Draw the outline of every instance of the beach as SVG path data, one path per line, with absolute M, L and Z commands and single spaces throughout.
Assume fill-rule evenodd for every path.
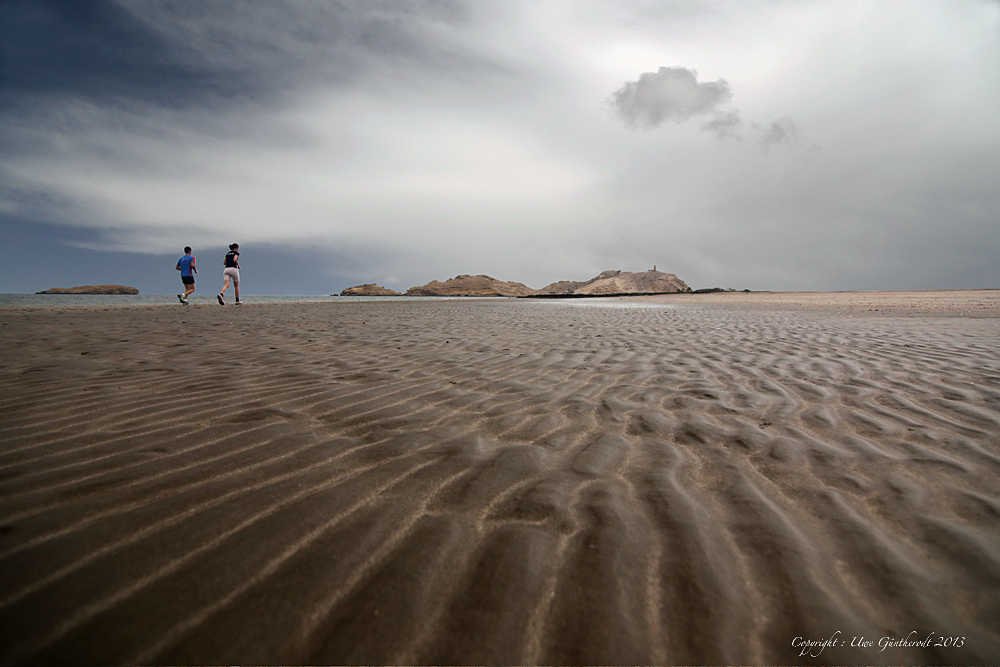
M 476 299 L 214 305 L 0 309 L 0 663 L 20 664 L 987 664 L 1000 658 L 1000 290 L 943 292 L 724 293 L 568 300 Z

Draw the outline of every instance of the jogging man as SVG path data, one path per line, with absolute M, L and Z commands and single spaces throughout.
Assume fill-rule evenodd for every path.
M 184 248 L 185 255 L 178 260 L 175 269 L 181 272 L 181 278 L 182 282 L 185 287 L 185 291 L 183 295 L 178 294 L 179 302 L 185 305 L 188 305 L 187 297 L 195 291 L 195 281 L 194 274 L 198 273 L 196 266 L 196 259 L 192 254 L 192 248 L 188 246 Z

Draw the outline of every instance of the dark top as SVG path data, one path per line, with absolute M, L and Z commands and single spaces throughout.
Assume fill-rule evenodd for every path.
M 238 268 L 238 260 L 239 252 L 235 250 L 230 250 L 225 257 L 225 267 L 229 267 Z

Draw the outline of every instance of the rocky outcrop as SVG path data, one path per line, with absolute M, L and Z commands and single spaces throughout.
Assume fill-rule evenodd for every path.
M 399 292 L 373 284 L 366 284 L 347 288 L 340 293 L 340 296 L 402 296 Z
M 632 294 L 652 294 L 685 292 L 690 291 L 688 285 L 674 274 L 661 272 L 654 269 L 640 273 L 626 272 L 615 270 L 605 271 L 589 281 L 584 282 L 562 281 L 553 283 L 537 291 L 536 296 L 598 296 Z
M 553 296 L 562 295 L 571 295 L 580 287 L 586 284 L 585 282 L 575 281 L 557 281 L 537 291 L 537 295 Z
M 588 281 L 561 281 L 553 283 L 539 290 L 534 290 L 521 283 L 500 281 L 485 275 L 460 275 L 443 282 L 433 281 L 423 286 L 410 288 L 404 295 L 409 296 L 447 296 L 510 297 L 573 297 L 688 292 L 691 288 L 674 274 L 658 271 L 655 269 L 639 273 L 625 272 L 616 270 L 606 271 Z
M 460 275 L 444 282 L 433 281 L 423 286 L 411 288 L 406 292 L 406 296 L 443 296 L 508 297 L 529 296 L 537 292 L 521 283 L 500 281 L 486 275 Z
M 52 288 L 35 294 L 68 294 L 111 295 L 135 295 L 139 294 L 138 288 L 114 284 L 81 286 L 69 288 Z

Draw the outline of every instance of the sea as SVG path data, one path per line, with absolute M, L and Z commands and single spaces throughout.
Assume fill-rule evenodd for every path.
M 94 307 L 181 305 L 176 295 L 88 295 L 28 294 L 0 294 L 0 308 L 77 307 L 87 306 Z M 380 296 L 292 295 L 241 295 L 241 301 L 246 304 L 285 303 L 343 303 L 405 301 L 453 300 L 471 301 L 507 300 L 511 297 L 400 296 Z M 586 299 L 545 299 L 545 303 L 561 307 L 590 307 L 632 309 L 674 309 L 676 305 L 620 301 L 615 298 L 596 298 Z M 189 297 L 190 304 L 217 305 L 216 296 L 195 294 Z M 232 294 L 226 300 L 227 305 L 232 305 Z
M 112 295 L 0 294 L 0 308 L 25 307 L 69 307 L 88 306 L 95 307 L 171 305 L 181 306 L 176 295 Z M 438 299 L 460 299 L 464 297 L 421 297 L 393 296 L 377 297 L 318 295 L 241 295 L 241 301 L 246 304 L 279 303 L 335 302 L 353 303 L 367 301 L 429 300 Z M 191 304 L 217 304 L 215 295 L 194 295 L 188 298 Z M 226 300 L 227 305 L 234 303 L 231 293 Z

